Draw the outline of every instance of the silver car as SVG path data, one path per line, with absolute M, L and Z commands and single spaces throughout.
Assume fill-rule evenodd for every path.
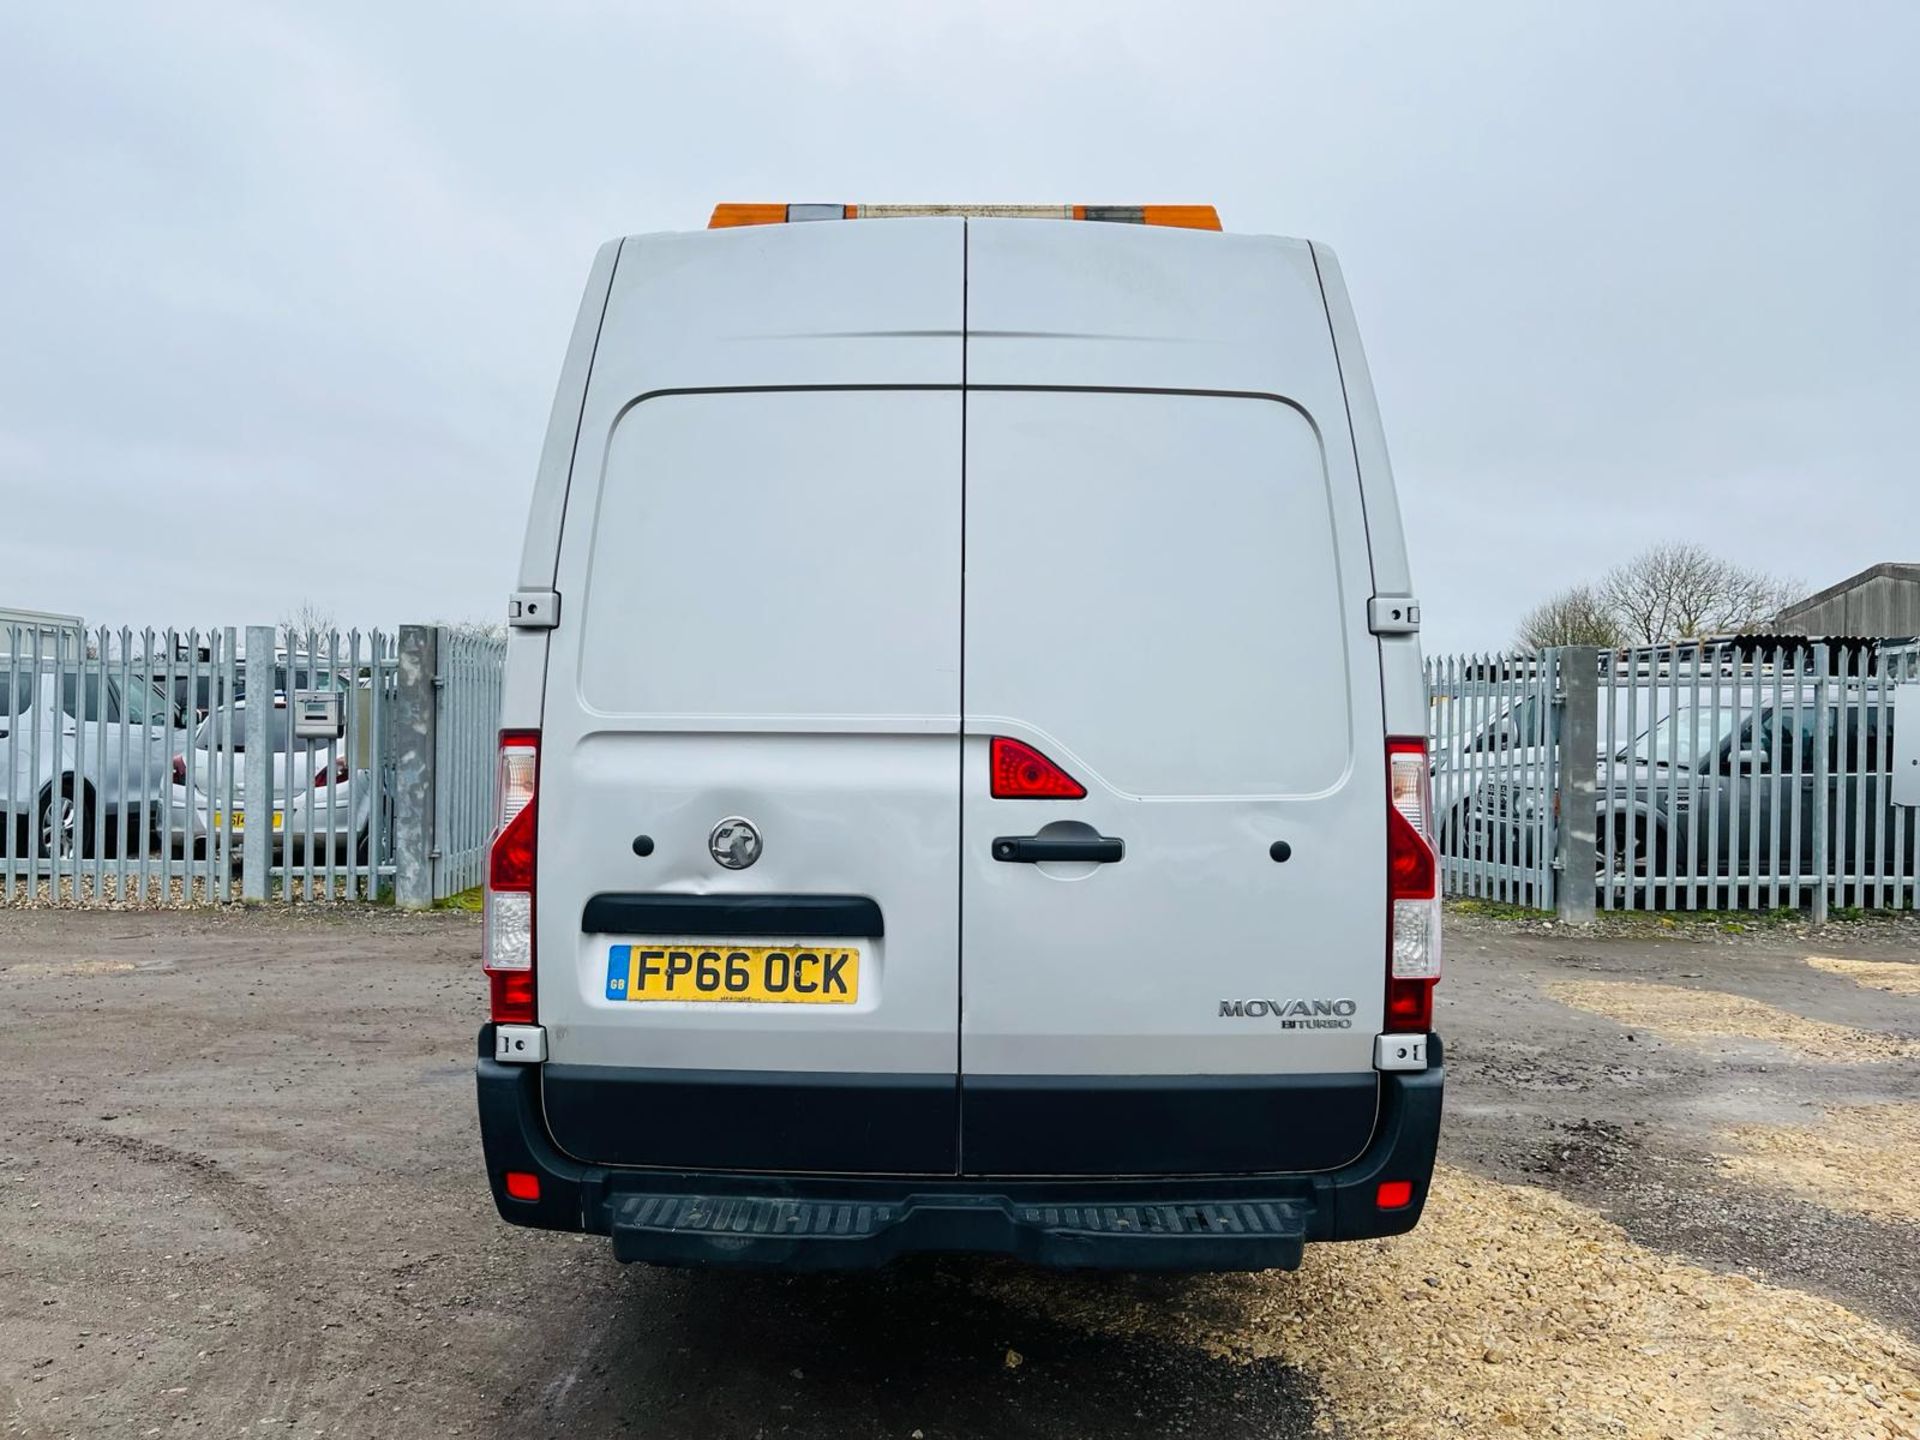
M 181 844 L 201 848 L 209 836 L 229 832 L 236 843 L 249 826 L 262 825 L 270 829 L 272 854 L 304 857 L 310 845 L 317 857 L 330 845 L 337 856 L 353 850 L 364 857 L 375 816 L 377 786 L 368 769 L 353 766 L 340 737 L 313 739 L 294 736 L 285 701 L 276 698 L 266 730 L 271 748 L 272 806 L 250 804 L 246 788 L 246 700 L 232 707 L 231 720 L 217 713 L 201 723 L 187 748 L 173 759 L 171 781 L 172 833 Z M 231 761 L 224 741 L 231 725 Z
M 186 737 L 187 715 L 150 682 L 135 676 L 124 688 L 117 676 L 74 664 L 0 654 L 0 814 L 7 822 L 3 842 L 15 857 L 46 858 L 132 853 L 162 838 L 170 783 L 170 760 Z

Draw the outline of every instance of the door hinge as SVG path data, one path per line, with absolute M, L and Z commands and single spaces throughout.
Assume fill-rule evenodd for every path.
M 1420 629 L 1420 606 L 1418 601 L 1410 595 L 1375 596 L 1370 600 L 1368 615 L 1370 631 L 1376 635 L 1398 635 L 1417 634 Z
M 1428 1068 L 1427 1035 L 1392 1033 L 1377 1035 L 1375 1050 L 1375 1069 L 1383 1071 L 1420 1071 Z
M 496 1024 L 494 1031 L 496 1046 L 495 1060 L 516 1063 L 542 1063 L 547 1058 L 545 1029 L 541 1025 Z
M 510 597 L 508 608 L 508 623 L 510 627 L 535 629 L 556 627 L 559 618 L 560 598 L 556 591 L 540 589 L 514 591 Z

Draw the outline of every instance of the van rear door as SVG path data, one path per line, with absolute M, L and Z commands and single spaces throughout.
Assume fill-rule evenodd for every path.
M 1371 580 L 1364 518 L 1326 315 L 1309 246 L 1292 242 L 1113 226 L 975 221 L 970 232 L 962 879 L 962 1166 L 978 1174 L 1207 1173 L 1318 1170 L 1343 1164 L 1364 1149 L 1376 1121 L 1373 1039 L 1381 1028 L 1386 952 L 1385 762 L 1379 654 L 1366 622 Z M 992 738 L 1019 740 L 1065 770 L 1087 793 L 1077 800 L 996 797 Z
M 542 1091 L 550 1132 L 565 1151 L 595 1163 L 734 1170 L 951 1173 L 956 1166 L 962 222 L 791 226 L 628 240 L 618 261 L 589 386 L 559 552 L 560 619 L 549 652 L 542 736 L 536 909 L 539 1016 L 549 1035 Z

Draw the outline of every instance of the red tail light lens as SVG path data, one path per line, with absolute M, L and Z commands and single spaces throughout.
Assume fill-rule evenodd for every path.
M 313 783 L 316 789 L 325 788 L 330 777 L 335 784 L 344 784 L 348 782 L 351 773 L 346 757 L 342 756 L 337 759 L 332 766 L 324 766 L 316 773 Z
M 1425 1033 L 1432 1028 L 1432 1002 L 1433 980 L 1409 980 L 1389 977 L 1385 1029 L 1388 1033 Z
M 1404 1208 L 1413 1202 L 1413 1182 L 1405 1180 L 1379 1182 L 1376 1192 L 1376 1206 L 1383 1211 Z
M 524 1201 L 538 1201 L 540 1197 L 540 1184 L 538 1175 L 528 1172 L 503 1172 L 504 1189 L 511 1198 Z
M 187 762 L 185 755 L 177 755 L 172 758 L 171 766 L 173 783 L 179 785 L 186 785 L 188 776 Z
M 1389 1032 L 1424 1033 L 1432 1028 L 1432 991 L 1439 977 L 1441 956 L 1437 858 L 1430 840 L 1430 773 L 1425 740 L 1398 738 L 1388 741 L 1389 809 L 1387 815 L 1387 857 L 1389 904 L 1389 957 L 1385 1026 Z
M 531 891 L 534 881 L 538 733 L 508 732 L 501 735 L 496 791 L 497 825 L 490 852 L 489 887 L 496 891 Z
M 536 1011 L 533 926 L 537 828 L 538 731 L 509 731 L 501 733 L 496 791 L 497 824 L 489 855 L 489 872 L 485 895 L 484 964 L 490 983 L 492 1020 L 501 1023 L 535 1023 Z
M 490 1017 L 497 1023 L 534 1024 L 536 999 L 532 969 L 520 970 L 488 970 Z
M 1084 786 L 1043 753 L 1021 741 L 1004 737 L 993 737 L 990 748 L 991 794 L 994 798 L 1083 799 L 1087 793 Z

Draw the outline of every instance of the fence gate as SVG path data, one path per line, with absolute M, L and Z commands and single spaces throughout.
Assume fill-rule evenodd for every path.
M 1437 657 L 1428 661 L 1429 723 L 1437 836 L 1445 894 L 1489 899 L 1536 909 L 1555 907 L 1556 797 L 1559 784 L 1560 662 L 1556 651 L 1532 656 Z
M 439 627 L 436 642 L 437 665 L 436 676 L 433 899 L 444 899 L 483 884 L 485 866 L 494 812 L 493 789 L 506 643 L 500 637 Z
M 501 635 L 443 626 L 402 626 L 399 634 L 396 758 L 396 903 L 402 908 L 422 908 L 482 884 L 492 819 L 492 794 L 506 645 Z

